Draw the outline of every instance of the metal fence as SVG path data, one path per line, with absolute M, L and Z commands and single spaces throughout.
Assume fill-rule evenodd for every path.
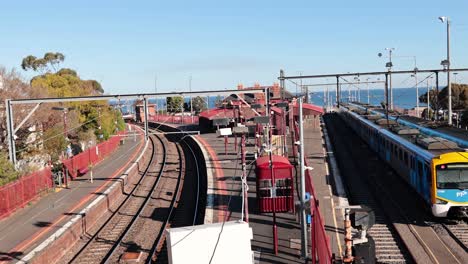
M 0 219 L 7 217 L 9 215 L 16 210 L 23 207 L 28 203 L 33 200 L 41 194 L 45 192 L 53 186 L 51 167 L 47 167 L 39 171 L 26 175 L 15 181 L 0 187 Z
M 175 115 L 160 114 L 156 115 L 153 115 L 149 116 L 148 120 L 150 121 L 166 123 L 181 124 L 198 124 L 199 120 L 199 116 L 185 116 L 179 115 L 181 116 Z
M 74 156 L 66 160 L 63 160 L 62 162 L 67 171 L 69 176 L 74 179 L 78 176 L 87 172 L 91 166 L 94 166 L 100 162 L 114 151 L 118 146 L 121 140 L 124 135 L 124 132 L 119 132 L 118 134 L 113 136 L 109 139 Z

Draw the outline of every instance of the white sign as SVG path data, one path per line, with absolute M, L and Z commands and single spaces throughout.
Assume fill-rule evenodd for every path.
M 232 135 L 232 131 L 231 128 L 220 128 L 218 131 L 218 135 L 221 136 L 228 136 Z

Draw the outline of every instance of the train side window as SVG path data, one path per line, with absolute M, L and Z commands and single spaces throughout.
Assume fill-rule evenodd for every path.
M 400 161 L 403 160 L 402 153 L 402 151 L 400 147 L 398 150 L 398 158 Z
M 432 178 L 431 180 L 431 172 L 430 172 L 428 164 L 424 164 L 424 166 L 426 173 L 426 180 L 427 182 L 431 182 Z
M 406 151 L 404 151 L 404 162 L 405 166 L 408 166 L 408 155 Z
M 411 168 L 413 171 L 415 166 L 414 163 L 414 158 L 415 157 L 411 156 Z
M 418 166 L 418 173 L 419 177 L 422 177 L 423 175 L 423 166 L 422 162 L 418 161 L 420 162 L 417 162 Z

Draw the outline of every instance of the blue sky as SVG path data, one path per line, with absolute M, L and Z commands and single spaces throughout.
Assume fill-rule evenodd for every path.
M 22 58 L 30 54 L 41 56 L 48 51 L 58 51 L 65 54 L 66 60 L 63 66 L 76 69 L 83 78 L 99 80 L 107 93 L 153 92 L 155 75 L 157 75 L 159 91 L 187 90 L 189 75 L 192 75 L 192 90 L 235 88 L 238 82 L 251 85 L 255 82 L 270 84 L 275 82 L 281 67 L 287 74 L 296 75 L 301 71 L 305 74 L 318 74 L 344 72 L 384 70 L 386 59 L 377 57 L 377 52 L 384 52 L 384 47 L 396 47 L 395 56 L 417 56 L 419 69 L 437 68 L 446 55 L 445 26 L 436 19 L 441 15 L 448 15 L 452 21 L 452 67 L 468 67 L 468 30 L 468 1 L 399 1 L 250 1 L 7 1 L 0 6 L 0 64 L 8 68 L 19 68 Z M 395 69 L 413 69 L 412 58 L 396 58 L 394 60 Z M 395 77 L 395 86 L 407 86 L 407 76 Z M 25 77 L 34 76 L 29 72 L 25 72 Z

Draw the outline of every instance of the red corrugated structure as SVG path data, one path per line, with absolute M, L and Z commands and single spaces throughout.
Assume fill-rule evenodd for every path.
M 0 187 L 0 219 L 6 217 L 16 210 L 25 206 L 29 202 L 33 200 L 41 194 L 45 192 L 53 186 L 51 168 L 47 167 L 41 170 L 22 177 L 15 181 Z
M 173 115 L 161 114 L 157 114 L 153 116 L 149 116 L 148 120 L 154 122 L 166 123 L 181 124 L 196 124 L 200 121 L 198 116 L 191 116 Z
M 261 157 L 256 160 L 257 198 L 260 212 L 265 213 L 273 211 L 273 201 L 275 205 L 276 212 L 285 212 L 294 211 L 294 195 L 293 172 L 293 168 L 288 159 L 282 156 L 272 155 L 273 173 L 273 177 L 275 180 L 275 184 L 272 188 L 272 176 L 269 163 L 270 161 L 269 156 L 265 156 Z

